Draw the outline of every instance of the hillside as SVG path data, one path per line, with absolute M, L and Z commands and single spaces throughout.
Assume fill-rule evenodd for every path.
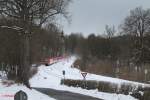
M 96 97 L 103 99 L 111 100 L 115 100 L 119 99 L 124 100 L 134 100 L 134 98 L 128 95 L 116 94 L 109 93 L 99 92 L 96 90 L 87 90 L 79 88 L 69 87 L 62 85 L 60 85 L 60 82 L 64 77 L 62 73 L 62 71 L 65 71 L 66 75 L 65 76 L 66 79 L 77 79 L 82 80 L 83 78 L 79 69 L 71 67 L 73 63 L 76 59 L 76 56 L 70 56 L 72 57 L 65 58 L 58 62 L 50 66 L 46 66 L 42 65 L 40 66 L 38 72 L 30 81 L 32 87 L 49 88 L 59 90 L 63 90 L 72 92 L 79 93 L 91 96 Z M 112 83 L 121 84 L 130 84 L 134 86 L 141 85 L 144 87 L 150 86 L 149 85 L 141 83 L 124 80 L 115 78 L 107 77 L 99 75 L 92 74 L 88 73 L 86 79 L 87 80 L 105 81 Z

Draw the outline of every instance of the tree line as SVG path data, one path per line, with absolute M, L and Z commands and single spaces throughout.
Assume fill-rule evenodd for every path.
M 41 58 L 41 54 L 44 50 L 45 56 L 48 50 L 50 54 L 50 48 L 54 53 L 58 51 L 59 51 L 57 45 L 60 44 L 57 40 L 59 39 L 56 33 L 60 33 L 54 24 L 57 20 L 57 16 L 61 15 L 66 18 L 70 18 L 68 16 L 68 10 L 67 8 L 70 3 L 71 0 L 0 0 L 0 21 L 1 19 L 0 28 L 0 37 L 1 57 L 0 62 L 5 66 L 9 66 L 7 67 L 8 76 L 11 72 L 16 72 L 15 74 L 16 78 L 19 82 L 23 83 L 28 87 L 30 88 L 29 81 L 30 76 L 29 75 L 31 65 L 32 61 L 36 61 L 38 54 Z M 46 30 L 46 27 L 47 24 L 49 24 L 47 28 Z M 56 45 L 52 45 L 50 44 L 54 44 Z M 51 45 L 52 46 L 53 47 L 48 46 Z M 11 70 L 14 69 L 15 71 Z
M 82 56 L 81 57 L 83 60 L 83 65 L 81 64 L 84 70 L 85 65 L 94 59 L 107 60 L 108 60 L 114 63 L 119 62 L 123 64 L 128 66 L 132 65 L 140 67 L 145 64 L 150 62 L 150 14 L 150 9 L 143 9 L 142 7 L 138 7 L 132 10 L 131 10 L 129 15 L 125 18 L 123 23 L 121 23 L 120 28 L 121 31 L 117 33 L 117 31 L 114 26 L 106 25 L 105 30 L 105 35 L 98 35 L 92 34 L 87 37 L 83 37 L 82 34 L 74 33 L 66 37 L 66 47 L 70 53 L 77 53 Z

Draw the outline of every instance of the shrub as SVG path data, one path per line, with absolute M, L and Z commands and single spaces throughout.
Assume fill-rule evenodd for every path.
M 146 92 L 145 90 L 141 100 L 150 100 L 150 90 L 146 90 Z
M 65 80 L 61 80 L 61 84 L 64 84 L 70 86 L 77 87 L 86 88 L 85 85 L 86 84 L 85 81 L 79 80 L 71 80 L 67 79 Z
M 117 85 L 116 84 L 112 84 L 107 82 L 98 82 L 98 90 L 104 92 L 116 93 L 117 91 Z
M 126 95 L 130 94 L 128 93 L 131 92 L 137 89 L 135 88 L 136 87 L 131 85 L 133 84 L 127 84 L 123 83 L 125 84 L 121 84 L 119 91 L 119 93 L 121 93 Z
M 87 81 L 85 82 L 86 86 L 86 89 L 90 90 L 91 89 L 97 89 L 98 87 L 98 82 L 92 81 Z
M 99 89 L 97 90 L 103 92 L 116 93 L 128 95 L 130 92 L 131 94 L 131 96 L 135 97 L 139 97 L 139 94 L 137 93 L 139 90 L 143 90 L 145 89 L 141 87 L 143 86 L 132 86 L 132 84 L 121 84 L 119 87 L 117 84 L 113 83 L 106 82 L 100 81 L 95 81 L 89 80 L 83 81 L 85 80 L 79 80 L 65 79 L 66 80 L 61 80 L 61 84 L 67 85 L 68 86 L 77 87 L 81 87 L 81 88 L 90 90 L 93 89 Z
M 130 94 L 132 97 L 133 97 L 137 99 L 142 100 L 142 94 L 139 92 L 137 91 Z

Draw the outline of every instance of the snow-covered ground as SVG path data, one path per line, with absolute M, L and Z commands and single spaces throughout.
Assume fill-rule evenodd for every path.
M 45 66 L 43 65 L 39 67 L 38 72 L 30 81 L 32 87 L 49 88 L 59 90 L 63 90 L 86 95 L 99 98 L 106 100 L 137 100 L 129 95 L 118 94 L 112 93 L 108 93 L 100 92 L 97 90 L 87 90 L 79 88 L 65 86 L 60 84 L 61 79 L 64 78 L 62 71 L 64 70 L 66 74 L 65 77 L 67 79 L 80 79 L 82 80 L 83 78 L 79 69 L 75 68 L 71 68 L 71 66 L 74 62 L 76 59 L 75 55 L 71 57 L 67 58 L 60 61 L 50 66 Z M 0 100 L 14 100 L 14 94 L 19 91 L 22 90 L 26 92 L 28 96 L 28 100 L 54 100 L 54 99 L 37 91 L 33 89 L 31 90 L 22 85 L 15 84 L 8 87 L 4 85 L 3 86 L 0 79 Z M 118 84 L 129 84 L 136 85 L 149 86 L 149 85 L 141 83 L 124 80 L 115 78 L 107 77 L 99 75 L 92 74 L 88 73 L 86 77 L 87 80 L 91 80 L 104 81 L 110 82 Z
M 51 98 L 48 96 L 36 91 L 36 90 L 33 89 L 31 90 L 22 85 L 19 85 L 15 84 L 8 87 L 4 85 L 3 86 L 0 79 L 0 100 L 14 100 L 14 97 L 15 93 L 16 93 L 21 90 L 25 92 L 25 94 L 26 92 L 28 96 L 28 100 L 56 100 L 52 98 Z
M 71 66 L 76 59 L 76 57 L 74 56 L 67 58 L 60 61 L 50 66 L 43 66 L 45 65 L 40 66 L 38 72 L 30 81 L 32 87 L 50 88 L 58 90 L 63 90 L 78 93 L 87 95 L 103 99 L 108 100 L 135 100 L 134 98 L 128 95 L 116 94 L 109 93 L 99 92 L 96 90 L 87 90 L 79 88 L 69 87 L 61 85 L 60 84 L 61 79 L 64 78 L 62 71 L 64 70 L 66 74 L 65 77 L 67 79 L 80 79 L 82 80 L 83 78 L 79 69 L 75 68 L 71 68 Z M 104 81 L 110 82 L 118 84 L 129 84 L 136 85 L 149 86 L 149 85 L 141 83 L 124 80 L 115 78 L 107 77 L 99 75 L 92 74 L 88 73 L 86 77 L 87 80 L 91 80 Z

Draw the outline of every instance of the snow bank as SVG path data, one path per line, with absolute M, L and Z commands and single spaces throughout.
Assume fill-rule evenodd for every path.
M 25 92 L 25 94 L 26 92 L 28 96 L 28 100 L 56 100 L 52 98 L 51 98 L 48 96 L 36 91 L 36 90 L 33 89 L 31 90 L 22 85 L 18 85 L 16 84 L 9 87 L 7 87 L 1 84 L 1 79 L 0 82 L 0 100 L 14 100 L 14 97 L 15 93 L 16 93 L 21 90 Z

